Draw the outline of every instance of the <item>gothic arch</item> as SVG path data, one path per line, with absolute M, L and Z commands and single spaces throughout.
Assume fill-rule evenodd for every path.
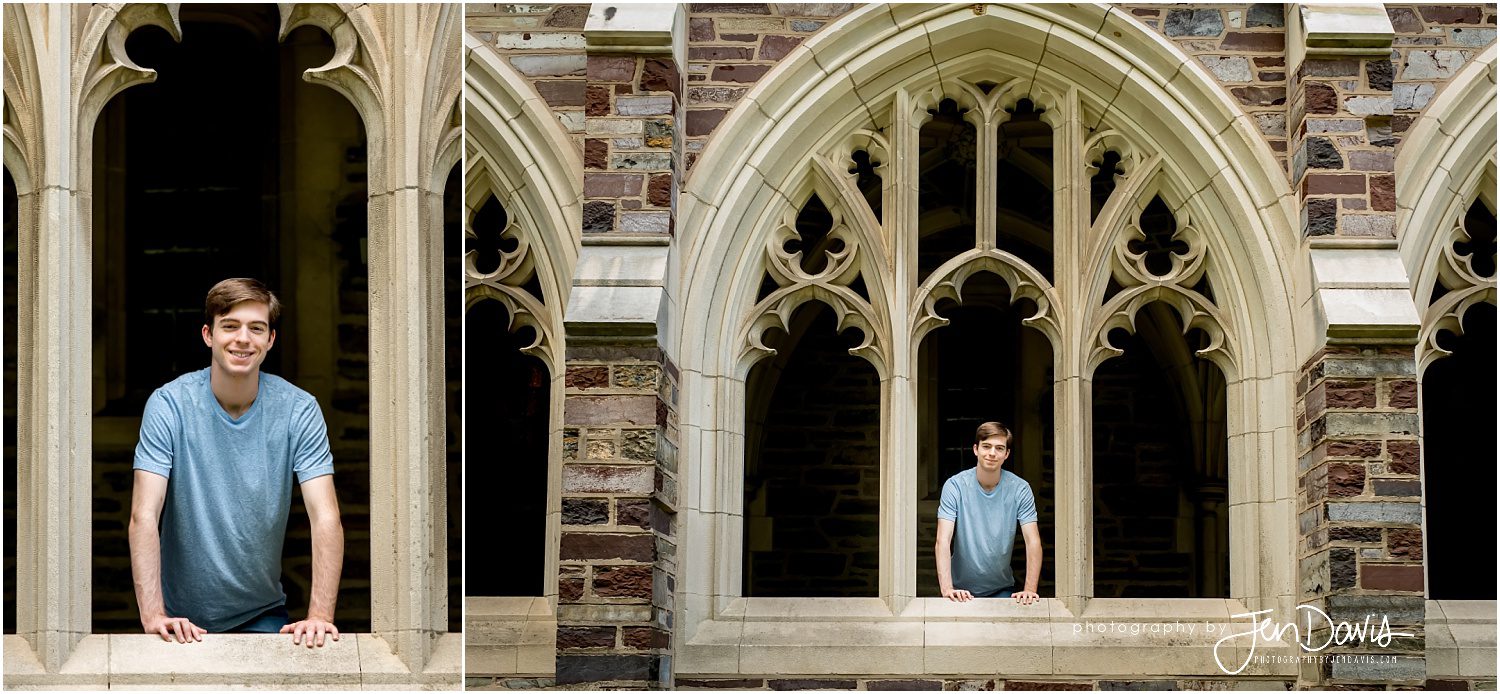
M 469 253 L 464 261 L 465 309 L 477 302 L 499 300 L 511 317 L 510 331 L 524 325 L 537 331 L 534 343 L 521 351 L 541 359 L 549 375 L 549 410 L 547 414 L 546 537 L 542 560 L 544 597 L 532 602 L 531 598 L 468 596 L 466 603 L 470 619 L 468 652 L 471 669 L 491 667 L 494 659 L 485 657 L 486 629 L 541 634 L 550 651 L 555 633 L 561 524 L 564 383 L 566 369 L 563 312 L 568 303 L 582 242 L 582 162 L 575 145 L 532 85 L 494 51 L 465 32 L 463 54 L 465 93 L 465 233 L 472 234 L 472 220 L 491 197 L 500 204 L 509 220 L 501 235 L 517 244 L 494 273 L 482 273 Z M 534 276 L 540 296 L 525 290 L 522 275 Z
M 758 83 L 724 122 L 698 162 L 682 197 L 679 290 L 684 317 L 669 336 L 682 370 L 683 523 L 693 551 L 684 554 L 681 588 L 688 634 L 734 603 L 739 572 L 731 549 L 739 544 L 737 488 L 745 443 L 736 407 L 745 391 L 741 325 L 761 283 L 761 250 L 782 221 L 806 170 L 848 158 L 847 143 L 860 137 L 894 152 L 907 145 L 935 97 L 961 99 L 975 122 L 1004 122 L 1006 108 L 1024 97 L 1047 107 L 1042 119 L 1054 127 L 1055 154 L 1079 169 L 1110 148 L 1133 166 L 1098 219 L 1089 224 L 1087 179 L 1058 183 L 1055 228 L 1080 230 L 1080 236 L 1056 241 L 1060 256 L 1103 259 L 1155 193 L 1167 200 L 1180 220 L 1192 220 L 1197 263 L 1178 284 L 1206 268 L 1214 281 L 1217 360 L 1230 382 L 1228 410 L 1232 458 L 1240 464 L 1231 492 L 1237 524 L 1233 596 L 1258 607 L 1289 606 L 1293 595 L 1292 480 L 1284 461 L 1294 459 L 1291 396 L 1298 351 L 1292 341 L 1272 342 L 1272 336 L 1293 334 L 1295 292 L 1292 268 L 1298 245 L 1293 192 L 1257 130 L 1199 64 L 1119 10 L 1100 5 L 965 6 L 867 5 L 843 17 L 800 46 Z M 971 255 L 1010 284 L 1013 295 L 1028 286 L 1040 308 L 1036 323 L 1053 340 L 1059 408 L 1073 407 L 1087 396 L 1090 307 L 1111 270 L 1091 265 L 1094 285 L 1059 276 L 1055 288 L 1039 277 L 1004 277 L 1008 259 L 993 247 L 993 227 Z M 896 278 L 871 302 L 889 306 L 896 331 L 918 326 L 923 299 L 908 290 L 916 277 L 899 247 L 917 242 L 896 232 L 916 208 L 916 186 L 894 184 L 884 176 L 880 244 L 864 249 L 866 259 Z M 916 344 L 905 331 L 890 337 L 889 364 L 882 372 L 884 417 L 915 406 L 912 381 Z M 906 531 L 882 522 L 881 594 L 898 613 L 910 597 Z M 915 453 L 914 426 L 898 417 L 882 441 L 881 498 L 901 498 L 913 472 L 899 460 Z M 1086 434 L 1058 434 L 1058 455 L 1085 459 Z M 1059 596 L 1087 596 L 1088 580 L 1075 574 Z M 1085 544 L 1081 520 L 1057 528 Z M 1085 477 L 1077 477 L 1069 491 L 1086 500 Z M 1202 312 L 1175 305 L 1188 326 Z M 1081 553 L 1059 558 L 1059 566 L 1088 562 Z M 908 518 L 912 510 L 898 501 L 893 518 Z M 828 204 L 856 206 L 847 191 Z M 1039 298 L 1069 307 L 1056 315 Z M 934 275 L 926 284 L 963 284 Z M 915 167 L 909 159 L 892 158 L 895 167 Z
M 1443 249 L 1449 245 L 1448 231 L 1476 199 L 1483 198 L 1490 209 L 1495 210 L 1497 100 L 1496 95 L 1497 52 L 1493 44 L 1457 73 L 1413 124 L 1403 141 L 1396 165 L 1401 174 L 1397 181 L 1397 237 L 1402 260 L 1412 283 L 1412 293 L 1422 309 L 1437 280 Z
M 490 193 L 498 198 L 509 214 L 519 216 L 536 241 L 532 244 L 546 304 L 559 310 L 566 305 L 581 242 L 582 186 L 577 172 L 584 168 L 574 145 L 531 85 L 499 56 L 466 34 L 464 40 L 464 63 L 467 158 L 464 201 L 471 215 Z
M 460 155 L 458 30 L 461 8 L 450 5 L 281 4 L 280 37 L 303 25 L 316 25 L 333 37 L 335 56 L 303 77 L 337 90 L 354 104 L 368 135 L 370 285 L 389 289 L 370 294 L 371 460 L 372 515 L 390 520 L 372 527 L 372 626 L 413 673 L 425 668 L 447 621 L 443 427 L 443 359 L 441 186 Z M 180 40 L 178 4 L 90 4 L 6 5 L 5 157 L 26 197 L 18 242 L 21 267 L 35 268 L 19 281 L 19 304 L 33 308 L 19 317 L 18 421 L 24 494 L 18 509 L 18 626 L 50 673 L 61 668 L 89 628 L 90 380 L 75 375 L 90 373 L 93 127 L 104 105 L 124 88 L 154 80 L 157 73 L 134 64 L 124 49 L 127 37 L 140 26 L 155 25 Z

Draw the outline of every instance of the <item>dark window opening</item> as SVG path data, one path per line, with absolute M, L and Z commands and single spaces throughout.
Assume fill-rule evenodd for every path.
M 760 597 L 873 597 L 878 595 L 879 531 L 880 380 L 872 364 L 847 352 L 861 340 L 858 329 L 837 333 L 833 311 L 822 303 L 806 303 L 793 314 L 790 335 L 774 331 L 766 342 L 779 352 L 755 365 L 747 379 L 746 466 L 744 509 L 744 596 Z
M 1093 376 L 1094 597 L 1120 598 L 1220 598 L 1229 596 L 1227 471 L 1228 445 L 1224 377 L 1218 367 L 1193 353 L 1207 346 L 1208 338 L 1200 329 L 1184 334 L 1177 313 L 1163 303 L 1153 303 L 1143 307 L 1136 320 L 1136 335 L 1117 330 L 1110 335 L 1111 344 L 1124 349 L 1124 354 L 1104 362 Z
M 313 27 L 300 28 L 278 42 L 280 18 L 275 6 L 183 6 L 181 44 L 151 26 L 130 35 L 126 51 L 139 63 L 159 70 L 157 82 L 133 87 L 110 101 L 95 124 L 94 225 L 93 627 L 95 632 L 140 632 L 126 536 L 133 476 L 133 454 L 145 401 L 153 390 L 186 373 L 207 367 L 210 355 L 200 336 L 204 295 L 219 280 L 243 275 L 264 280 L 284 302 L 276 343 L 261 367 L 317 397 L 328 427 L 345 535 L 345 556 L 335 621 L 344 632 L 370 631 L 368 352 L 366 143 L 363 123 L 345 96 L 301 79 L 304 70 L 326 63 L 333 53 L 332 39 Z M 311 534 L 299 487 L 295 485 L 283 553 L 283 587 L 294 618 L 306 609 L 312 581 Z
M 468 309 L 465 321 L 464 442 L 466 477 L 465 507 L 484 508 L 484 527 L 504 530 L 488 534 L 483 551 L 472 554 L 466 568 L 464 591 L 469 596 L 544 596 L 547 482 L 549 465 L 549 426 L 551 390 L 548 371 L 541 360 L 520 351 L 537 337 L 532 327 L 509 331 L 511 317 L 499 301 L 483 299 Z M 507 490 L 505 503 L 494 503 L 494 491 Z
M 1105 151 L 1101 160 L 1093 163 L 1099 171 L 1091 179 L 1091 223 L 1096 222 L 1099 215 L 1116 188 L 1115 178 L 1126 173 L 1119 165 L 1121 157 L 1116 151 Z
M 495 196 L 489 195 L 476 212 L 472 221 L 473 237 L 466 240 L 465 251 L 475 253 L 475 269 L 482 274 L 487 274 L 497 271 L 502 261 L 502 254 L 512 252 L 517 248 L 518 242 L 515 238 L 504 238 L 503 233 L 508 225 L 509 217 Z
M 1127 246 L 1132 253 L 1144 254 L 1144 261 L 1147 271 L 1156 276 L 1164 276 L 1172 270 L 1172 254 L 1185 255 L 1189 249 L 1186 242 L 1176 237 L 1177 227 L 1175 217 L 1160 196 L 1156 196 L 1147 206 L 1140 216 L 1139 227 L 1145 239 L 1132 239 Z
M 873 160 L 869 152 L 865 150 L 857 150 L 850 156 L 854 166 L 848 170 L 850 174 L 857 174 L 856 184 L 877 220 L 882 222 L 882 177 L 875 171 L 883 163 Z
M 1000 125 L 997 140 L 997 213 L 996 217 L 997 247 L 1019 257 L 1051 281 L 1053 276 L 1053 128 L 1041 119 L 1041 113 L 1030 100 L 1022 99 L 1017 104 L 1008 120 Z
M 16 559 L 17 491 L 19 484 L 17 457 L 17 412 L 18 286 L 17 282 L 18 254 L 18 191 L 9 169 L 5 169 L 3 187 L 4 315 L 4 360 L 3 364 L 4 410 L 4 517 L 4 555 L 3 559 L 4 601 L 3 633 L 16 634 Z
M 448 627 L 449 632 L 462 632 L 463 589 L 462 584 L 462 524 L 463 515 L 461 434 L 462 430 L 462 284 L 463 270 L 461 266 L 462 246 L 463 183 L 461 165 L 455 165 L 444 184 L 443 195 L 443 273 L 445 386 L 446 525 L 447 529 Z
M 1453 248 L 1458 256 L 1468 258 L 1471 269 L 1481 278 L 1494 278 L 1496 269 L 1496 217 L 1481 201 L 1476 200 L 1469 209 L 1463 221 L 1463 226 L 1470 239 L 1456 243 Z
M 919 141 L 919 200 L 918 283 L 922 282 L 943 263 L 960 254 L 976 247 L 977 183 L 977 129 L 963 118 L 967 109 L 961 109 L 953 99 L 945 99 L 934 109 L 929 109 L 932 119 L 921 127 Z
M 813 195 L 803 207 L 796 220 L 797 236 L 787 240 L 783 250 L 789 253 L 801 252 L 800 267 L 802 271 L 811 275 L 816 275 L 827 270 L 829 263 L 829 253 L 837 253 L 842 251 L 844 246 L 841 240 L 829 236 L 833 226 L 833 217 L 823 202 L 817 195 Z
M 1463 335 L 1440 332 L 1439 345 L 1453 354 L 1430 363 L 1422 377 L 1423 449 L 1421 455 L 1421 475 L 1424 485 L 1426 516 L 1425 540 L 1428 572 L 1428 598 L 1435 600 L 1496 600 L 1496 564 L 1486 558 L 1480 548 L 1494 548 L 1497 539 L 1494 524 L 1486 522 L 1496 510 L 1496 307 L 1492 304 L 1480 303 L 1470 307 L 1462 318 Z M 1396 538 L 1386 538 L 1393 547 Z M 1398 531 L 1385 531 L 1389 537 Z
M 1003 468 L 1029 483 L 1036 501 L 1044 557 L 1038 593 L 1047 598 L 1055 595 L 1053 391 L 1053 357 L 1050 342 L 1038 331 L 1022 327 L 1021 320 L 1034 314 L 1035 304 L 1024 300 L 1012 306 L 1008 288 L 997 276 L 986 272 L 971 277 L 962 289 L 963 303 L 943 302 L 937 309 L 950 323 L 925 336 L 919 351 L 918 422 L 917 597 L 940 597 L 934 554 L 938 504 L 944 483 L 955 474 L 975 468 L 974 432 L 983 421 L 1000 421 L 1012 430 L 1013 451 Z M 1025 581 L 1025 543 L 1018 530 L 1009 563 L 1018 582 Z

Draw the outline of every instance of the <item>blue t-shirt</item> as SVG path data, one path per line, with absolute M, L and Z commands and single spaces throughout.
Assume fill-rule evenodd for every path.
M 211 391 L 209 368 L 185 375 L 154 391 L 146 405 L 133 467 L 170 479 L 160 522 L 162 591 L 168 616 L 185 617 L 210 632 L 222 632 L 286 602 L 280 581 L 282 548 L 289 511 L 294 473 L 300 483 L 334 472 L 324 419 L 315 398 L 276 375 L 261 373 L 255 402 L 237 419 L 230 417 Z
M 955 521 L 955 533 L 952 547 L 952 578 L 954 587 L 979 595 L 988 594 L 1010 587 L 1024 588 L 1016 585 L 1010 562 L 1017 530 L 1021 525 L 1038 522 L 1033 493 L 1028 483 L 1020 477 L 1002 469 L 999 485 L 987 494 L 978 482 L 976 468 L 970 468 L 951 477 L 944 483 L 937 515 L 939 519 Z

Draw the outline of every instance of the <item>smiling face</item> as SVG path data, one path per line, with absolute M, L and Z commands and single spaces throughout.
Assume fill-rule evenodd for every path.
M 979 468 L 986 472 L 998 472 L 1010 454 L 1009 442 L 1007 436 L 997 434 L 986 438 L 974 446 L 974 452 Z
M 202 331 L 204 342 L 211 350 L 213 368 L 223 376 L 244 377 L 256 375 L 262 362 L 274 343 L 275 333 L 270 326 L 270 312 L 267 304 L 255 301 L 243 301 L 230 307 L 229 311 L 216 317 L 212 326 L 204 325 Z

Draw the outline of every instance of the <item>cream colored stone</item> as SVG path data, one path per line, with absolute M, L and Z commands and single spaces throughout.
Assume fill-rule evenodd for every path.
M 750 598 L 745 600 L 744 621 L 825 620 L 845 621 L 888 618 L 892 616 L 889 606 L 879 598 Z
M 1007 621 L 1001 622 L 926 623 L 922 673 L 932 675 L 993 673 L 1007 675 L 1040 675 L 1053 673 L 1052 625 L 1043 623 L 1022 623 Z
M 369 128 L 370 285 L 395 289 L 371 294 L 370 414 L 372 543 L 390 550 L 371 555 L 372 621 L 378 631 L 400 636 L 402 662 L 421 668 L 432 639 L 413 635 L 446 626 L 447 563 L 444 518 L 443 375 L 441 294 L 441 242 L 432 225 L 441 225 L 441 185 L 460 158 L 460 132 L 445 101 L 456 101 L 460 83 L 456 7 L 283 5 L 283 34 L 303 25 L 319 26 L 338 47 L 330 64 L 307 71 L 307 80 L 334 88 L 350 100 Z M 48 683 L 67 681 L 75 649 L 89 642 L 89 524 L 92 396 L 88 379 L 71 376 L 90 371 L 88 307 L 91 302 L 92 136 L 97 115 L 117 92 L 157 77 L 107 46 L 145 25 L 155 25 L 181 40 L 176 5 L 35 5 L 6 7 L 7 35 L 28 35 L 26 49 L 7 50 L 7 58 L 26 64 L 21 81 L 6 85 L 15 123 L 7 125 L 6 160 L 23 189 L 18 252 L 35 276 L 21 282 L 20 302 L 38 309 L 21 316 L 18 357 L 18 449 L 22 451 L 23 489 L 44 490 L 46 498 L 18 498 L 17 626 L 50 673 Z M 303 672 L 295 655 L 285 673 L 262 660 L 253 646 L 229 665 L 204 660 L 198 667 L 263 668 L 246 674 L 254 686 L 289 686 L 318 680 L 328 686 L 357 685 L 333 653 L 355 653 L 351 647 L 321 651 L 330 670 Z M 126 659 L 112 649 L 108 669 L 120 686 L 167 684 L 144 667 L 173 665 L 169 656 L 142 641 L 140 653 Z M 194 652 L 202 655 L 224 647 L 235 653 L 244 641 L 229 640 Z M 24 140 L 15 139 L 12 124 L 28 134 Z
M 923 673 L 923 628 L 920 624 L 863 622 L 851 623 L 779 623 L 746 621 L 739 649 L 740 673 L 767 672 L 809 674 L 866 673 L 879 675 Z
M 919 598 L 913 603 L 923 605 L 925 621 L 932 623 L 955 621 L 972 622 L 976 621 L 1015 624 L 1052 621 L 1051 607 L 1056 601 L 1052 599 L 1044 599 L 1031 605 L 1022 605 L 1011 599 L 977 599 L 967 602 L 955 602 L 941 598 Z
M 465 676 L 475 676 L 510 675 L 518 672 L 517 668 L 519 647 L 515 646 L 478 646 L 471 644 L 465 648 Z

